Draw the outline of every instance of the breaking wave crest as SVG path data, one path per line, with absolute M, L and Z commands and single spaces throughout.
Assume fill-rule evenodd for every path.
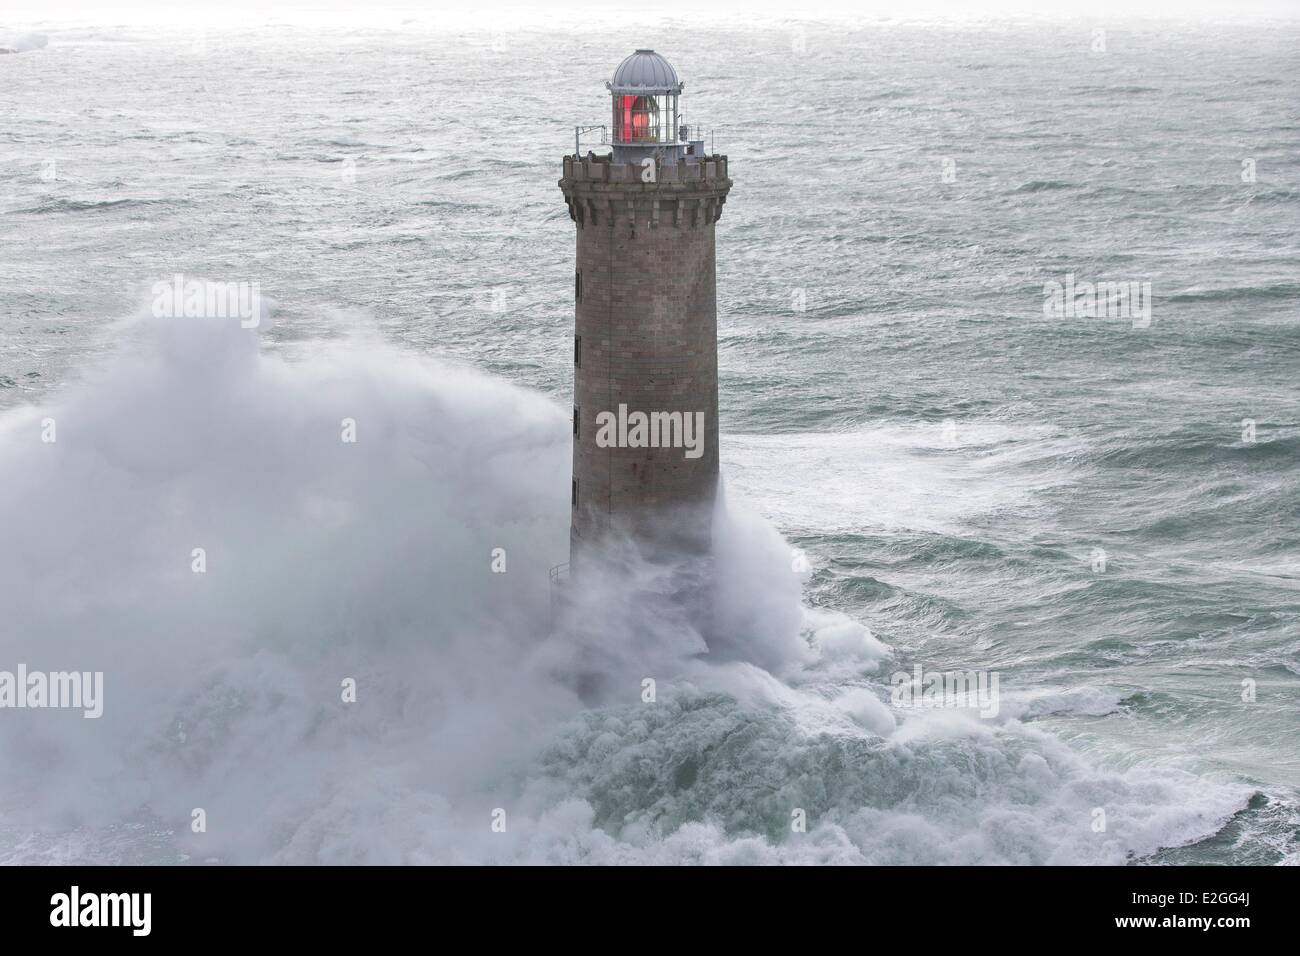
M 234 322 L 139 318 L 121 324 L 119 349 L 43 406 L 0 416 L 0 609 L 0 668 L 104 671 L 104 714 L 92 721 L 73 711 L 10 710 L 0 722 L 0 861 L 428 863 L 434 862 L 911 863 L 1121 862 L 1212 835 L 1248 803 L 1251 790 L 1156 768 L 1101 772 L 1055 738 L 1009 715 L 990 722 L 963 712 L 901 713 L 890 705 L 885 670 L 894 653 L 840 613 L 803 607 L 788 544 L 765 522 L 729 500 L 715 524 L 718 613 L 714 631 L 703 636 L 652 598 L 662 569 L 628 559 L 636 574 L 589 583 L 570 622 L 552 629 L 548 568 L 567 556 L 569 417 L 545 398 L 471 371 L 397 350 L 363 334 L 286 356 Z M 1107 832 L 1093 830 L 1094 808 L 1107 808 Z M 794 811 L 806 813 L 807 833 L 791 830 Z M 191 830 L 194 809 L 205 811 L 206 832 Z M 345 419 L 354 422 L 356 442 L 341 440 Z M 341 699 L 347 679 L 355 681 L 356 702 Z

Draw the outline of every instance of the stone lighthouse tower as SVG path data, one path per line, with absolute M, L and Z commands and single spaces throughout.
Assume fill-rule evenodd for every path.
M 715 228 L 731 185 L 725 155 L 705 155 L 703 138 L 683 124 L 680 101 L 684 85 L 667 59 L 651 50 L 638 50 L 621 62 L 607 86 L 611 95 L 610 155 L 566 155 L 560 184 L 576 229 L 573 445 L 571 564 L 578 575 L 585 555 L 595 555 L 610 536 L 628 536 L 644 548 L 706 553 L 719 472 Z

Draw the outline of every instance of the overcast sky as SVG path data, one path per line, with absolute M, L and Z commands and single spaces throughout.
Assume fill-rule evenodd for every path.
M 39 23 L 180 24 L 190 22 L 244 24 L 276 19 L 306 23 L 396 26 L 411 18 L 425 25 L 459 29 L 478 26 L 500 32 L 515 26 L 562 26 L 572 10 L 598 11 L 603 23 L 638 22 L 667 16 L 679 21 L 699 17 L 718 20 L 732 11 L 745 21 L 851 16 L 962 19 L 983 16 L 1081 16 L 1091 18 L 1149 16 L 1232 21 L 1269 17 L 1300 18 L 1300 0 L 851 0 L 709 0 L 705 3 L 622 0 L 597 2 L 581 0 L 475 0 L 470 4 L 457 4 L 450 0 L 6 0 L 0 18 L 0 30 Z

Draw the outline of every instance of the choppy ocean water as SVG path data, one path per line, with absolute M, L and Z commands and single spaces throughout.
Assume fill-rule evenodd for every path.
M 1300 832 L 1300 396 L 1299 28 L 1292 24 L 992 22 L 950 26 L 888 22 L 614 30 L 455 33 L 418 21 L 392 28 L 211 30 L 24 24 L 49 44 L 0 59 L 0 617 L 0 665 L 105 670 L 105 716 L 8 711 L 0 728 L 0 859 L 117 861 L 998 862 L 1295 862 Z M 687 80 L 689 120 L 713 127 L 736 182 L 718 230 L 722 453 L 728 496 L 742 510 L 726 552 L 737 617 L 724 663 L 701 662 L 688 635 L 670 634 L 652 652 L 613 624 L 605 662 L 629 696 L 589 707 L 552 676 L 576 651 L 538 632 L 548 567 L 566 556 L 572 229 L 555 181 L 575 123 L 604 119 L 604 80 L 628 49 L 652 44 Z M 147 320 L 151 283 L 173 274 L 258 284 L 274 313 L 257 333 Z M 892 708 L 888 675 L 915 667 L 998 672 L 1003 700 L 996 718 Z M 1150 282 L 1151 321 L 1045 315 L 1045 282 Z M 341 459 L 335 431 L 342 415 L 360 422 L 362 455 Z M 338 707 L 339 676 L 357 677 L 358 705 Z M 502 545 L 512 570 L 494 579 L 485 555 Z M 638 696 L 647 669 L 662 689 L 653 707 Z M 193 546 L 207 549 L 211 571 L 191 574 Z M 44 417 L 59 421 L 58 443 L 38 441 Z M 808 833 L 790 832 L 791 808 L 806 810 Z M 507 834 L 487 828 L 495 808 L 510 814 Z M 192 808 L 207 810 L 208 832 L 190 832 Z M 810 570 L 790 574 L 792 547 Z

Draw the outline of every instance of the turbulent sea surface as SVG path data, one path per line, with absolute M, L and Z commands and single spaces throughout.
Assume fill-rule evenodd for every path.
M 104 670 L 105 713 L 0 710 L 0 862 L 400 862 L 1297 863 L 1300 842 L 1300 25 L 1081 21 L 723 25 L 459 32 L 421 17 L 392 27 L 188 31 L 135 25 L 14 24 L 49 41 L 0 58 L 0 668 Z M 548 567 L 567 558 L 573 228 L 556 184 L 574 125 L 605 120 L 604 79 L 634 46 L 661 50 L 686 78 L 688 119 L 711 128 L 736 182 L 718 227 L 722 456 L 729 511 L 719 528 L 725 628 L 711 648 L 673 621 L 633 620 L 616 592 L 590 611 L 593 635 L 547 634 Z M 150 317 L 151 284 L 174 275 L 259 283 L 268 314 L 260 327 Z M 998 673 L 999 714 L 895 707 L 888 677 L 915 667 Z M 1152 322 L 1045 315 L 1044 283 L 1150 282 Z M 608 677 L 600 699 L 577 695 L 568 674 L 595 666 Z M 338 441 L 343 417 L 358 421 L 357 445 Z M 494 547 L 510 555 L 506 575 L 488 570 Z M 357 679 L 357 703 L 340 702 L 345 677 Z

